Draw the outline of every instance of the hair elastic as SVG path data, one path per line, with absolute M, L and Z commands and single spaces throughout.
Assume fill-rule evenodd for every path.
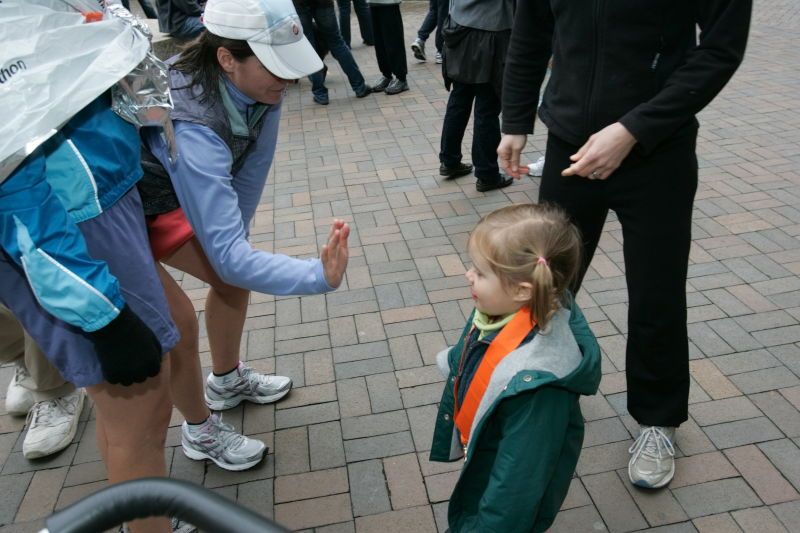
M 539 257 L 537 261 L 537 264 L 541 264 L 548 265 L 548 261 L 543 257 Z

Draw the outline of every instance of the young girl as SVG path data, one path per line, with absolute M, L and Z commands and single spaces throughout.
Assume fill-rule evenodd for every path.
M 436 361 L 448 377 L 439 408 L 432 445 L 431 461 L 452 461 L 463 457 L 465 462 L 449 503 L 448 521 L 451 532 L 541 532 L 550 527 L 566 495 L 576 465 L 583 440 L 583 421 L 578 400 L 580 395 L 595 394 L 600 380 L 600 351 L 583 315 L 567 291 L 579 265 L 581 241 L 578 233 L 559 209 L 542 205 L 524 204 L 498 209 L 482 219 L 470 237 L 469 254 L 474 264 L 466 274 L 476 306 L 456 346 L 439 354 Z

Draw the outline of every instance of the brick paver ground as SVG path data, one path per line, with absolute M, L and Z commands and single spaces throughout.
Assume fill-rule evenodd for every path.
M 186 459 L 178 447 L 178 414 L 169 431 L 167 456 L 172 476 L 202 484 L 293 529 L 322 532 L 432 532 L 445 530 L 447 500 L 461 464 L 429 463 L 427 453 L 442 379 L 434 365 L 434 353 L 454 341 L 472 305 L 463 278 L 467 233 L 482 215 L 503 204 L 536 200 L 538 179 L 525 179 L 502 192 L 476 193 L 472 176 L 447 183 L 438 177 L 438 145 L 446 96 L 435 64 L 410 64 L 411 92 L 356 100 L 337 64 L 329 60 L 330 106 L 313 105 L 307 80 L 289 90 L 276 159 L 252 232 L 256 247 L 302 256 L 315 255 L 334 215 L 352 223 L 352 258 L 345 284 L 336 293 L 294 299 L 253 294 L 241 356 L 256 368 L 293 377 L 296 389 L 276 407 L 247 405 L 225 413 L 225 420 L 270 444 L 268 460 L 248 472 L 234 473 Z M 743 67 L 718 99 L 703 114 L 698 152 L 701 168 L 688 282 L 692 380 L 690 419 L 677 433 L 678 473 L 668 489 L 650 493 L 630 487 L 624 470 L 636 425 L 625 409 L 624 352 L 627 309 L 619 224 L 611 216 L 579 299 L 604 351 L 601 394 L 582 401 L 587 422 L 585 447 L 572 488 L 553 530 L 563 532 L 658 530 L 675 532 L 800 531 L 800 177 L 800 51 L 800 3 L 787 0 L 757 1 L 750 47 Z M 87 408 L 75 443 L 59 455 L 33 463 L 21 456 L 25 419 L 8 417 L 0 403 L 0 531 L 36 531 L 45 515 L 105 485 L 105 474 L 96 449 L 93 416 Z M 354 53 L 368 79 L 377 74 L 374 52 L 354 39 Z M 413 2 L 403 6 L 408 41 L 424 13 L 425 5 Z M 202 311 L 204 292 L 196 279 L 181 280 Z M 535 160 L 545 145 L 541 126 L 529 144 L 528 158 Z M 0 394 L 4 394 L 12 369 L 0 368 Z

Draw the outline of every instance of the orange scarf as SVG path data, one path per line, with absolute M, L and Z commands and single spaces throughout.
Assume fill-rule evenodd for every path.
M 461 436 L 462 445 L 466 446 L 477 410 L 489 384 L 493 371 L 506 355 L 514 351 L 532 330 L 536 324 L 527 308 L 523 307 L 515 315 L 512 319 L 491 342 L 468 388 L 460 408 L 457 404 L 458 379 L 454 385 L 454 420 Z

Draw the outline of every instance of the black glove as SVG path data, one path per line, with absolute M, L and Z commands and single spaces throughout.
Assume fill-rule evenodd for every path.
M 162 351 L 160 343 L 152 331 L 126 304 L 118 316 L 103 328 L 87 334 L 94 344 L 104 378 L 110 383 L 127 386 L 145 381 L 147 378 L 156 376 L 160 370 Z

